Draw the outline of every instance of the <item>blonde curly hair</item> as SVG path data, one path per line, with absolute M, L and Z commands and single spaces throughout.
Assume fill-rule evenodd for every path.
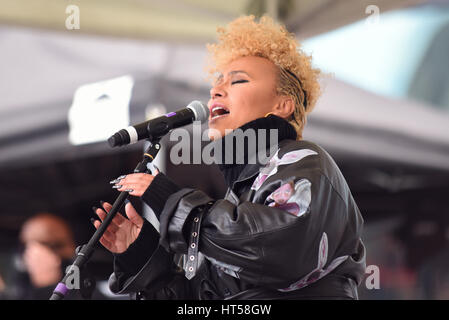
M 293 126 L 297 133 L 297 140 L 302 140 L 302 132 L 307 120 L 306 116 L 312 111 L 320 94 L 320 86 L 318 80 L 321 71 L 311 67 L 311 57 L 307 55 L 300 49 L 300 45 L 295 38 L 294 34 L 289 33 L 284 26 L 276 23 L 269 16 L 264 16 L 257 22 L 254 15 L 240 17 L 231 22 L 225 27 L 217 27 L 218 43 L 207 44 L 207 48 L 210 54 L 210 60 L 207 69 L 211 76 L 230 62 L 238 58 L 248 56 L 256 56 L 266 58 L 275 64 L 279 69 L 277 91 L 278 95 L 286 95 L 291 97 L 295 103 L 295 110 L 288 120 Z

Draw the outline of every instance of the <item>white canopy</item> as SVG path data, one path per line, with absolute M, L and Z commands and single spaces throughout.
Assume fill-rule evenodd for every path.
M 144 121 L 145 109 L 149 104 L 163 103 L 169 111 L 179 109 L 195 98 L 207 102 L 209 90 L 204 71 L 206 52 L 203 45 L 172 44 L 134 40 L 125 40 L 76 35 L 69 37 L 62 33 L 4 26 L 0 30 L 0 71 L 0 161 L 2 165 L 18 165 L 25 156 L 33 155 L 33 161 L 57 158 L 63 156 L 82 156 L 84 152 L 109 152 L 109 147 L 104 143 L 79 147 L 71 146 L 68 140 L 67 114 L 75 91 L 81 85 L 129 74 L 135 79 L 130 108 L 130 123 Z M 310 118 L 305 130 L 304 138 L 318 143 L 327 149 L 348 159 L 358 157 L 385 160 L 447 170 L 449 166 L 449 115 L 411 101 L 396 100 L 378 96 L 334 79 L 323 79 L 324 92 Z

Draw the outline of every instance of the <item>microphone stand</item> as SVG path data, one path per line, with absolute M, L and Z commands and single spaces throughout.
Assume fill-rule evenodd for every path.
M 89 260 L 98 242 L 117 213 L 120 210 L 128 196 L 128 192 L 122 191 L 117 198 L 108 214 L 87 244 L 83 245 L 80 249 L 76 251 L 76 257 L 72 265 L 67 270 L 65 275 L 61 281 L 59 282 L 54 290 L 50 300 L 62 300 L 71 289 L 74 289 L 72 284 L 68 282 L 71 281 L 73 277 L 80 274 L 80 272 Z M 145 173 L 149 171 L 148 166 L 155 158 L 160 149 L 160 138 L 147 139 L 150 143 L 149 147 L 145 150 L 142 161 L 137 166 L 134 171 L 134 173 Z M 93 292 L 93 288 L 91 288 L 90 292 Z

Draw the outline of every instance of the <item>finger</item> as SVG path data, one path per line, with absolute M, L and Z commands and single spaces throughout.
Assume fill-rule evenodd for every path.
M 127 184 L 115 185 L 117 186 L 117 190 L 121 192 L 124 191 L 129 192 L 133 192 L 130 190 L 133 190 L 138 187 L 138 184 L 134 183 L 125 183 Z M 115 187 L 114 185 L 113 188 Z
M 106 217 L 106 214 L 102 209 L 98 208 L 95 211 L 95 212 L 102 222 Z
M 100 243 L 108 250 L 112 252 L 116 252 L 116 248 L 114 244 L 114 240 L 111 241 L 112 237 L 108 231 L 108 234 L 106 236 L 106 231 L 100 239 Z M 96 229 L 98 229 L 100 225 L 100 221 L 96 220 L 94 220 L 93 223 Z
M 98 229 L 101 224 L 101 222 L 97 220 L 93 219 L 91 221 L 93 220 L 93 224 L 96 229 Z
M 103 234 L 102 237 L 112 244 L 116 239 L 116 238 L 115 234 L 114 234 L 108 230 L 108 227 Z M 95 228 L 98 229 L 100 225 L 100 223 L 97 219 L 94 224 Z
M 137 212 L 130 202 L 128 202 L 125 206 L 125 211 L 127 216 L 131 222 L 140 227 L 143 225 L 143 219 Z
M 110 203 L 102 201 L 100 201 L 100 203 L 105 210 L 107 212 L 108 212 L 112 209 L 112 205 Z
M 121 192 L 127 192 L 132 195 L 135 196 L 141 197 L 148 188 L 152 182 L 154 178 L 154 176 L 147 174 L 145 174 L 145 176 L 136 180 L 124 180 L 119 183 L 121 184 L 117 184 L 111 187 Z
M 126 177 L 126 175 L 123 175 L 111 181 L 110 180 L 110 184 L 116 184 Z
M 135 174 L 129 175 L 118 183 L 113 186 L 113 188 L 120 190 L 118 191 L 123 191 L 131 189 L 133 189 L 137 186 L 140 186 L 145 189 L 150 185 L 154 178 L 152 175 L 143 173 L 137 173 Z
M 142 183 L 137 184 L 131 183 L 133 184 L 127 184 L 122 186 L 118 189 L 117 190 L 122 192 L 123 191 L 128 192 L 130 195 L 139 197 L 143 195 L 143 194 L 147 188 L 147 186 L 146 185 Z
M 120 226 L 126 219 L 118 212 L 113 219 L 112 222 L 118 226 Z M 109 203 L 101 201 L 100 202 L 104 209 L 108 211 L 109 213 L 112 208 L 112 207 Z M 103 221 L 106 216 L 106 212 L 100 209 L 95 210 L 98 216 L 98 213 L 102 214 L 101 220 Z
M 108 226 L 106 229 L 108 231 L 114 233 L 118 231 L 119 230 L 119 226 L 114 223 L 114 218 L 113 220 Z M 100 227 L 101 222 L 97 220 L 93 219 L 92 218 L 95 227 L 98 229 L 99 225 Z M 98 222 L 98 228 L 97 225 L 95 223 L 95 221 Z
M 128 189 L 128 191 L 126 192 L 130 193 L 128 194 L 136 197 L 141 197 L 144 193 L 146 189 L 137 187 L 132 188 L 134 189 Z
M 152 175 L 145 173 L 134 173 L 126 176 L 126 178 L 120 180 L 120 183 L 117 184 L 128 183 L 136 183 L 140 181 L 150 179 L 148 178 Z
M 115 221 L 114 223 L 115 217 L 111 222 L 106 229 L 111 232 L 114 233 L 118 231 L 120 227 Z

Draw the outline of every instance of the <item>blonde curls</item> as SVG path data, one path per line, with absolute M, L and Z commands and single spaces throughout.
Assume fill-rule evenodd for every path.
M 320 86 L 318 80 L 321 71 L 311 67 L 311 58 L 302 51 L 294 35 L 288 32 L 284 26 L 276 23 L 269 16 L 263 16 L 258 23 L 252 15 L 238 18 L 228 24 L 225 28 L 221 27 L 217 29 L 219 43 L 206 45 L 211 57 L 207 71 L 212 75 L 229 63 L 238 58 L 248 56 L 256 56 L 266 58 L 279 67 L 277 94 L 290 96 L 295 101 L 295 111 L 288 120 L 294 127 L 297 132 L 297 140 L 302 139 L 302 132 L 306 122 L 306 115 L 312 111 L 320 94 Z

